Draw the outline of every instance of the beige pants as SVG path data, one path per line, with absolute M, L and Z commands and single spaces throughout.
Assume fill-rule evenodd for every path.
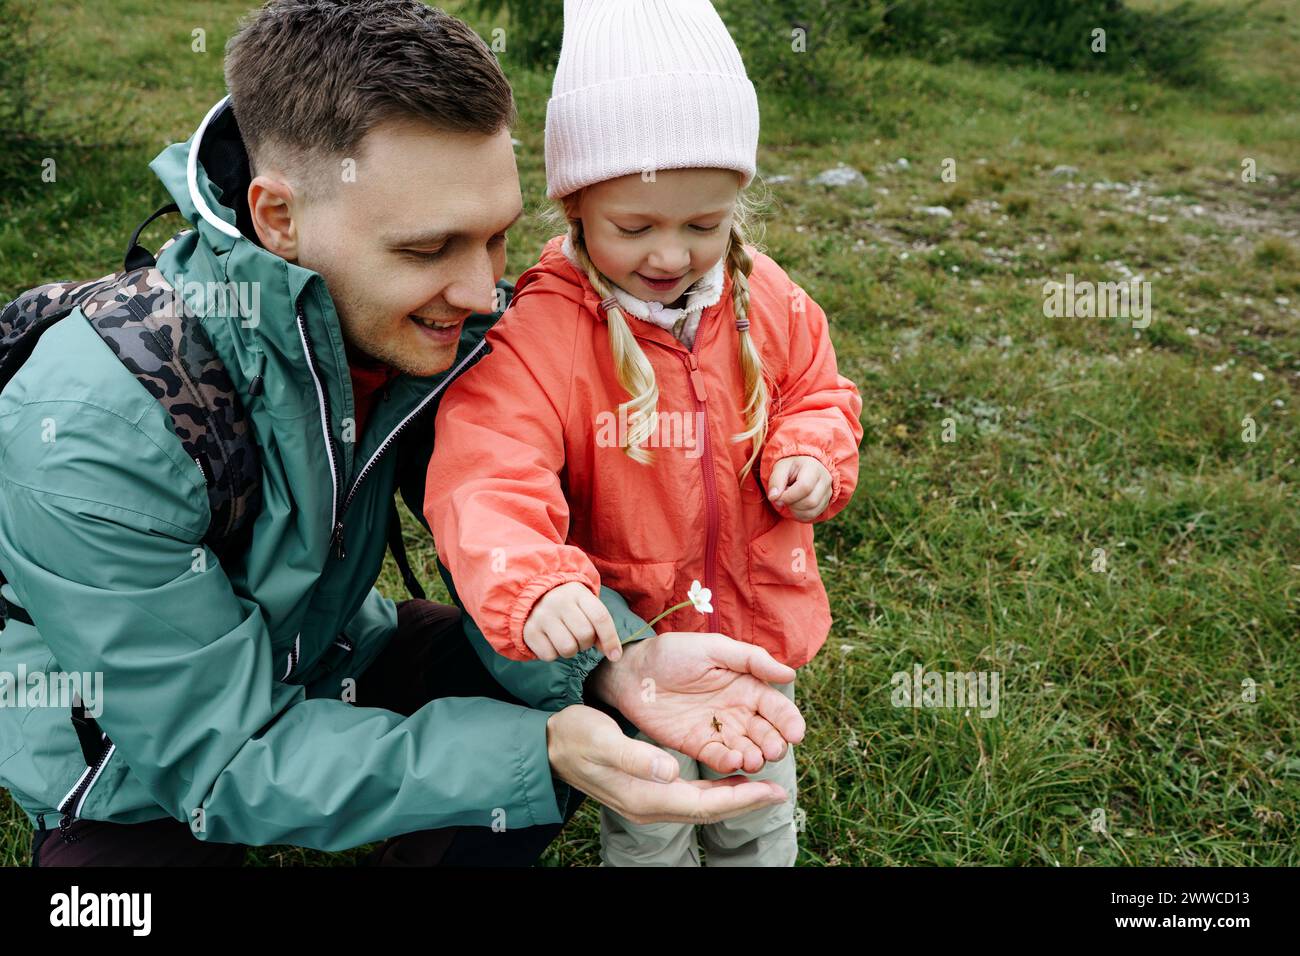
M 771 780 L 782 786 L 789 796 L 788 801 L 721 822 L 698 826 L 699 838 L 707 852 L 707 866 L 793 866 L 797 853 L 797 835 L 795 826 L 796 774 L 793 745 L 781 760 L 767 763 L 757 773 L 744 775 L 754 780 Z M 701 866 L 695 825 L 678 823 L 634 824 L 603 805 L 601 809 L 600 855 L 604 866 Z M 682 780 L 717 779 L 725 776 L 670 748 L 662 747 L 678 760 Z M 790 699 L 795 699 L 792 683 L 788 685 L 773 685 Z M 639 731 L 636 738 L 661 746 Z

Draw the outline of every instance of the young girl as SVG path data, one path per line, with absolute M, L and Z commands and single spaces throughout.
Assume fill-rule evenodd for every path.
M 520 277 L 512 305 L 486 337 L 492 352 L 448 390 L 436 418 L 437 449 L 428 472 L 425 513 L 463 604 L 499 653 L 520 660 L 573 655 L 595 644 L 615 658 L 620 644 L 598 595 L 600 584 L 616 590 L 647 621 L 683 601 L 697 580 L 712 598 L 680 609 L 660 621 L 659 630 L 718 632 L 762 647 L 793 668 L 807 663 L 826 640 L 832 618 L 814 554 L 812 525 L 843 510 L 857 482 L 861 400 L 853 383 L 839 375 L 824 312 L 772 260 L 746 244 L 742 190 L 755 176 L 758 104 L 735 45 L 708 0 L 566 0 L 564 38 L 545 130 L 548 195 L 562 204 L 570 231 L 548 242 L 538 263 Z M 793 809 L 795 774 L 792 750 L 751 776 L 778 781 L 792 802 L 699 829 L 711 865 L 793 865 L 797 848 Z M 608 865 L 699 865 L 694 828 L 687 824 L 636 825 L 602 807 L 602 858 Z M 678 753 L 684 780 L 722 776 Z

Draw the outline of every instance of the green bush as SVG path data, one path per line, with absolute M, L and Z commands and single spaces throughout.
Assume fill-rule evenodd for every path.
M 563 0 L 474 0 L 474 9 L 481 15 L 506 22 L 494 22 L 491 28 L 505 28 L 505 49 L 503 59 L 512 58 L 529 67 L 554 67 L 560 52 L 563 28 Z
M 826 96 L 839 94 L 853 86 L 853 64 L 861 60 L 863 48 L 873 41 L 883 22 L 884 0 L 859 0 L 853 4 L 836 0 L 715 0 L 715 5 L 741 51 L 749 75 L 768 89 Z M 474 0 L 474 11 L 492 21 L 488 29 L 505 28 L 506 49 L 501 59 L 529 66 L 554 67 L 562 41 L 563 0 Z
M 863 59 L 865 50 L 877 42 L 884 25 L 885 3 L 881 0 L 858 0 L 852 4 L 836 0 L 715 0 L 716 7 L 735 39 L 751 78 L 764 89 L 825 98 L 849 97 L 861 86 L 856 69 Z
M 1166 10 L 1134 10 L 1119 0 L 933 0 L 923 3 L 902 1 L 887 11 L 882 29 L 875 34 L 882 47 L 905 51 L 930 60 L 961 58 L 984 61 L 1033 63 L 1053 68 L 1120 72 L 1137 69 L 1181 85 L 1210 80 L 1215 75 L 1207 50 L 1216 33 L 1243 12 L 1201 6 L 1188 0 Z M 1105 52 L 1094 51 L 1094 30 L 1104 30 Z
M 903 52 L 932 62 L 954 59 L 1040 64 L 1055 69 L 1144 72 L 1179 85 L 1206 82 L 1215 76 L 1207 50 L 1217 33 L 1256 4 L 1254 0 L 1232 11 L 1187 0 L 1165 10 L 1137 10 L 1115 0 L 775 0 L 713 0 L 739 47 L 750 75 L 766 89 L 819 96 L 842 95 L 858 82 L 856 68 L 868 53 Z M 474 0 L 478 13 L 503 20 L 507 43 L 505 56 L 531 66 L 554 66 L 562 40 L 563 0 Z M 1094 30 L 1105 30 L 1105 52 L 1093 51 Z

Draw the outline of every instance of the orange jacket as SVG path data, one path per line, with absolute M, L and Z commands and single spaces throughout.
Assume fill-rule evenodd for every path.
M 428 470 L 424 513 L 465 607 L 498 652 L 516 661 L 535 658 L 522 639 L 523 626 L 536 601 L 555 586 L 572 581 L 615 589 L 646 621 L 685 599 L 693 579 L 712 590 L 713 613 L 705 616 L 689 606 L 663 619 L 658 631 L 715 631 L 762 647 L 795 668 L 809 661 L 826 639 L 832 618 L 817 568 L 812 526 L 771 505 L 754 472 L 737 482 L 752 445 L 729 438 L 745 429 L 742 409 L 743 384 L 729 274 L 719 302 L 703 312 L 692 351 L 651 323 L 626 316 L 658 378 L 660 424 L 651 465 L 637 464 L 622 451 L 615 420 L 618 406 L 629 397 L 617 382 L 600 297 L 561 251 L 561 236 L 548 241 L 539 262 L 520 277 L 511 306 L 486 336 L 492 351 L 446 391 L 435 421 L 436 449 Z M 857 481 L 861 399 L 854 384 L 839 374 L 824 313 L 771 259 L 752 250 L 750 330 L 774 388 L 768 434 L 756 471 L 766 477 L 780 458 L 807 454 L 822 462 L 833 477 L 832 501 L 816 521 L 826 520 L 847 505 Z

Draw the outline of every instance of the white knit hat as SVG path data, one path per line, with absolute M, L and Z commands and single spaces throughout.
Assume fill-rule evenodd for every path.
M 747 186 L 755 174 L 759 126 L 757 97 L 734 42 L 709 0 L 565 0 L 563 42 L 547 112 L 545 154 L 549 198 L 560 198 L 590 184 L 648 170 L 682 168 L 726 168 L 742 172 Z

